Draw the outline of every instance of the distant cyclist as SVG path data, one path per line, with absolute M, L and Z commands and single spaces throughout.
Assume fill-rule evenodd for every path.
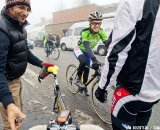
M 54 43 L 53 42 L 55 41 L 54 37 L 50 34 L 46 35 L 45 35 L 43 39 L 44 46 L 45 48 L 46 56 L 48 57 L 49 56 L 50 48 L 53 48 Z
M 108 47 L 108 37 L 103 29 L 100 28 L 102 23 L 103 17 L 102 19 L 102 14 L 98 12 L 94 12 L 94 13 L 89 14 L 89 27 L 82 30 L 81 35 L 81 37 L 78 43 L 78 46 L 74 48 L 74 52 L 76 56 L 80 63 L 79 65 L 78 74 L 77 72 L 78 77 L 76 82 L 77 86 L 82 87 L 80 88 L 85 88 L 85 85 L 83 85 L 87 82 L 89 73 L 89 68 L 85 67 L 86 65 L 89 66 L 90 66 L 90 61 L 92 60 L 93 63 L 92 66 L 95 70 L 99 68 L 99 63 L 95 56 L 94 57 L 93 49 L 97 44 L 100 41 L 98 40 L 102 40 L 104 44 Z M 88 92 L 86 87 L 85 91 L 86 95 L 88 95 Z M 83 73 L 83 82 L 82 84 L 81 77 Z

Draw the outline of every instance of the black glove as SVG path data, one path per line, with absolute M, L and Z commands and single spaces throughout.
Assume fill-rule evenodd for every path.
M 50 74 L 47 70 L 49 66 L 54 66 L 54 64 L 47 62 L 42 62 L 42 68 L 40 72 L 38 78 L 38 80 L 41 84 L 41 80 L 42 80 Z
M 92 59 L 93 63 L 92 64 L 92 68 L 96 70 L 99 69 L 100 62 L 95 58 L 97 57 L 93 57 Z
M 99 101 L 103 103 L 107 101 L 107 91 L 102 89 L 101 89 L 99 86 L 95 92 L 95 96 Z
M 105 44 L 106 51 L 107 49 L 108 51 L 109 44 Z
M 49 73 L 48 74 L 47 68 L 49 67 L 43 67 L 40 72 L 38 78 L 38 80 L 41 84 L 41 80 L 42 80 L 46 77 L 47 77 Z
M 108 50 L 109 45 L 110 43 L 109 44 L 110 40 L 109 38 L 108 40 L 107 40 L 103 42 L 105 45 L 106 50 Z

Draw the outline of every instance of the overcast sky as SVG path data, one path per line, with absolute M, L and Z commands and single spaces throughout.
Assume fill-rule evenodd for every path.
M 51 18 L 52 16 L 52 12 L 54 12 L 64 9 L 66 9 L 78 6 L 78 5 L 83 4 L 85 0 L 31 0 L 31 5 L 32 11 L 30 15 L 27 20 L 32 24 L 34 24 L 38 22 L 39 20 L 40 22 L 40 17 Z M 119 2 L 119 0 L 89 0 L 90 3 L 94 3 L 99 5 L 103 5 L 113 3 Z M 0 11 L 3 7 L 5 2 L 4 1 L 6 0 L 0 0 Z

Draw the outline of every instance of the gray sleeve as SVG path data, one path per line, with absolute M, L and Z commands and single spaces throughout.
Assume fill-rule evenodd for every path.
M 93 52 L 92 49 L 91 49 L 89 44 L 91 44 L 87 41 L 84 41 L 83 44 L 86 50 L 86 52 L 89 56 L 91 59 L 95 57 Z

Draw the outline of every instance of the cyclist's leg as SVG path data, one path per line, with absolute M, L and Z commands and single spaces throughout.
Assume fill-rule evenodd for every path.
M 83 72 L 84 72 L 86 64 L 87 64 L 87 60 L 84 54 L 82 54 L 78 56 L 79 64 L 80 62 L 78 69 L 77 74 L 80 79 L 81 77 Z
M 90 68 L 86 67 L 84 69 L 83 78 L 83 82 L 84 84 L 88 81 L 89 69 Z M 91 60 L 89 56 L 85 53 L 84 52 L 86 59 L 86 65 L 89 66 L 90 66 L 90 60 Z
M 136 120 L 136 124 L 134 125 L 139 126 L 147 126 L 148 123 L 151 116 L 152 110 L 151 108 L 150 110 L 142 112 L 138 112 Z
M 81 77 L 85 68 L 86 63 L 87 65 L 87 60 L 84 54 L 77 45 L 76 47 L 75 45 L 74 49 L 74 53 L 76 57 L 79 61 L 80 64 L 79 65 L 77 72 L 78 78 L 81 79 Z
M 84 69 L 83 78 L 83 84 L 87 83 L 88 79 L 89 72 L 89 68 L 85 67 Z
M 158 103 L 158 101 L 151 103 L 147 103 L 143 104 L 143 108 L 144 107 L 141 111 L 138 112 L 136 120 L 136 126 L 147 126 L 148 123 L 152 113 L 152 108 L 154 104 Z
M 79 61 L 79 63 L 80 63 L 78 68 L 77 71 L 77 80 L 75 84 L 80 88 L 85 88 L 85 86 L 82 82 L 82 79 L 81 78 L 85 68 L 87 62 L 86 58 L 84 54 L 80 49 L 80 48 L 76 46 L 74 49 L 74 53 L 76 57 Z

